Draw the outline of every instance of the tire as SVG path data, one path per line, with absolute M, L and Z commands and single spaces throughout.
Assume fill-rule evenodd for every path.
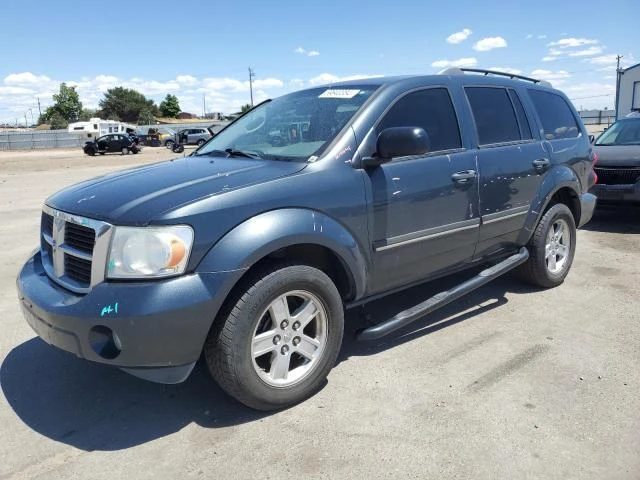
M 105 155 L 106 152 L 102 151 L 100 151 L 99 154 L 101 155 Z
M 203 139 L 199 139 L 197 142 L 197 146 L 200 147 L 205 143 L 205 140 Z
M 138 147 L 134 145 L 131 150 L 132 153 L 134 154 L 138 154 L 140 151 L 139 147 Z
M 94 149 L 88 149 L 88 151 L 86 153 L 90 156 L 95 156 L 96 153 Z
M 123 147 L 121 152 L 123 156 L 124 155 L 128 155 L 130 151 L 129 148 L 125 147 Z
M 319 389 L 335 363 L 342 341 L 344 326 L 343 304 L 337 288 L 328 276 L 318 269 L 309 266 L 284 264 L 262 269 L 242 283 L 227 303 L 211 330 L 204 347 L 205 359 L 211 374 L 225 392 L 242 403 L 254 409 L 266 411 L 275 410 L 290 406 L 307 398 Z M 300 322 L 308 321 L 307 325 L 300 325 L 294 315 L 300 315 Z M 290 310 L 288 316 L 284 309 Z
M 165 143 L 165 147 L 168 149 L 172 149 L 173 146 L 175 142 L 172 140 L 167 140 Z
M 530 255 L 527 261 L 516 269 L 515 273 L 523 280 L 533 285 L 545 288 L 551 288 L 562 284 L 570 270 L 575 253 L 576 243 L 576 227 L 572 212 L 566 205 L 558 203 L 552 206 L 545 212 L 534 232 L 527 246 Z

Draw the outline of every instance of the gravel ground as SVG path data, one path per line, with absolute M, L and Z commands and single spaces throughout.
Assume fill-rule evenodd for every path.
M 186 383 L 170 386 L 151 384 L 107 367 L 83 361 L 49 346 L 34 336 L 20 313 L 14 280 L 23 261 L 38 242 L 39 209 L 46 196 L 71 183 L 131 165 L 170 158 L 169 150 L 147 148 L 139 155 L 86 158 L 77 150 L 0 153 L 0 300 L 0 386 L 0 479 L 65 478 L 79 479 L 272 478 L 440 478 L 640 479 L 640 207 L 598 209 L 594 220 L 578 233 L 578 248 L 571 274 L 560 288 L 544 291 L 529 288 L 506 276 L 434 314 L 392 338 L 369 345 L 354 343 L 352 334 L 368 315 L 377 321 L 461 280 L 462 276 L 419 287 L 348 312 L 348 327 L 340 359 L 321 392 L 301 405 L 272 415 L 253 412 L 227 398 L 199 365 Z

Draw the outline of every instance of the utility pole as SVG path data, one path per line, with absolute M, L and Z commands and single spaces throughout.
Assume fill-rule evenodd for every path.
M 255 73 L 250 66 L 248 69 L 249 73 L 250 91 L 250 96 L 251 100 L 250 104 L 252 108 L 254 104 L 253 101 L 253 94 L 252 90 L 253 78 L 255 77 Z
M 206 118 L 206 98 L 204 92 L 203 95 L 203 118 Z
M 29 111 L 31 115 L 32 121 L 32 125 L 34 125 L 35 124 L 33 114 L 33 108 L 29 108 Z
M 28 122 L 26 113 L 26 111 L 24 115 L 25 123 L 25 128 L 29 127 L 28 126 Z
M 618 54 L 616 57 L 617 61 L 616 74 L 616 86 L 615 107 L 614 105 L 615 113 L 615 119 L 618 120 L 619 110 L 619 105 L 618 105 L 620 89 L 621 75 L 622 73 L 620 67 L 620 60 L 624 57 Z
M 42 115 L 40 103 L 39 97 L 37 97 L 38 108 L 39 112 L 39 119 Z

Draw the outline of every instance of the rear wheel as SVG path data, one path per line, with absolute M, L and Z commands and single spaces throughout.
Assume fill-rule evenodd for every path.
M 122 155 L 126 155 L 129 154 L 129 148 L 127 147 L 123 147 L 121 151 L 122 153 Z
M 197 142 L 197 146 L 199 147 L 203 145 L 205 142 L 205 140 L 203 139 L 199 139 Z
M 318 390 L 336 361 L 343 335 L 343 307 L 339 292 L 329 277 L 317 268 L 301 265 L 286 265 L 267 269 L 253 276 L 241 288 L 212 329 L 205 345 L 205 358 L 211 374 L 226 392 L 249 407 L 260 410 L 274 410 L 292 405 L 303 400 Z
M 547 210 L 540 221 L 528 245 L 530 256 L 528 260 L 515 271 L 524 280 L 534 285 L 546 288 L 554 287 L 562 284 L 571 267 L 575 252 L 576 242 L 576 226 L 571 210 L 564 204 L 556 204 Z

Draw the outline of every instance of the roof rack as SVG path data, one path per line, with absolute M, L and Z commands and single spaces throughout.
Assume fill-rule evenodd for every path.
M 539 84 L 545 86 L 551 87 L 551 83 L 547 81 L 524 76 L 510 73 L 491 70 L 484 69 L 468 68 L 451 67 L 441 72 L 440 74 L 445 75 L 462 75 L 466 72 L 480 73 L 486 76 L 491 75 L 504 76 L 512 79 L 516 78 L 522 80 L 529 81 L 535 84 Z

